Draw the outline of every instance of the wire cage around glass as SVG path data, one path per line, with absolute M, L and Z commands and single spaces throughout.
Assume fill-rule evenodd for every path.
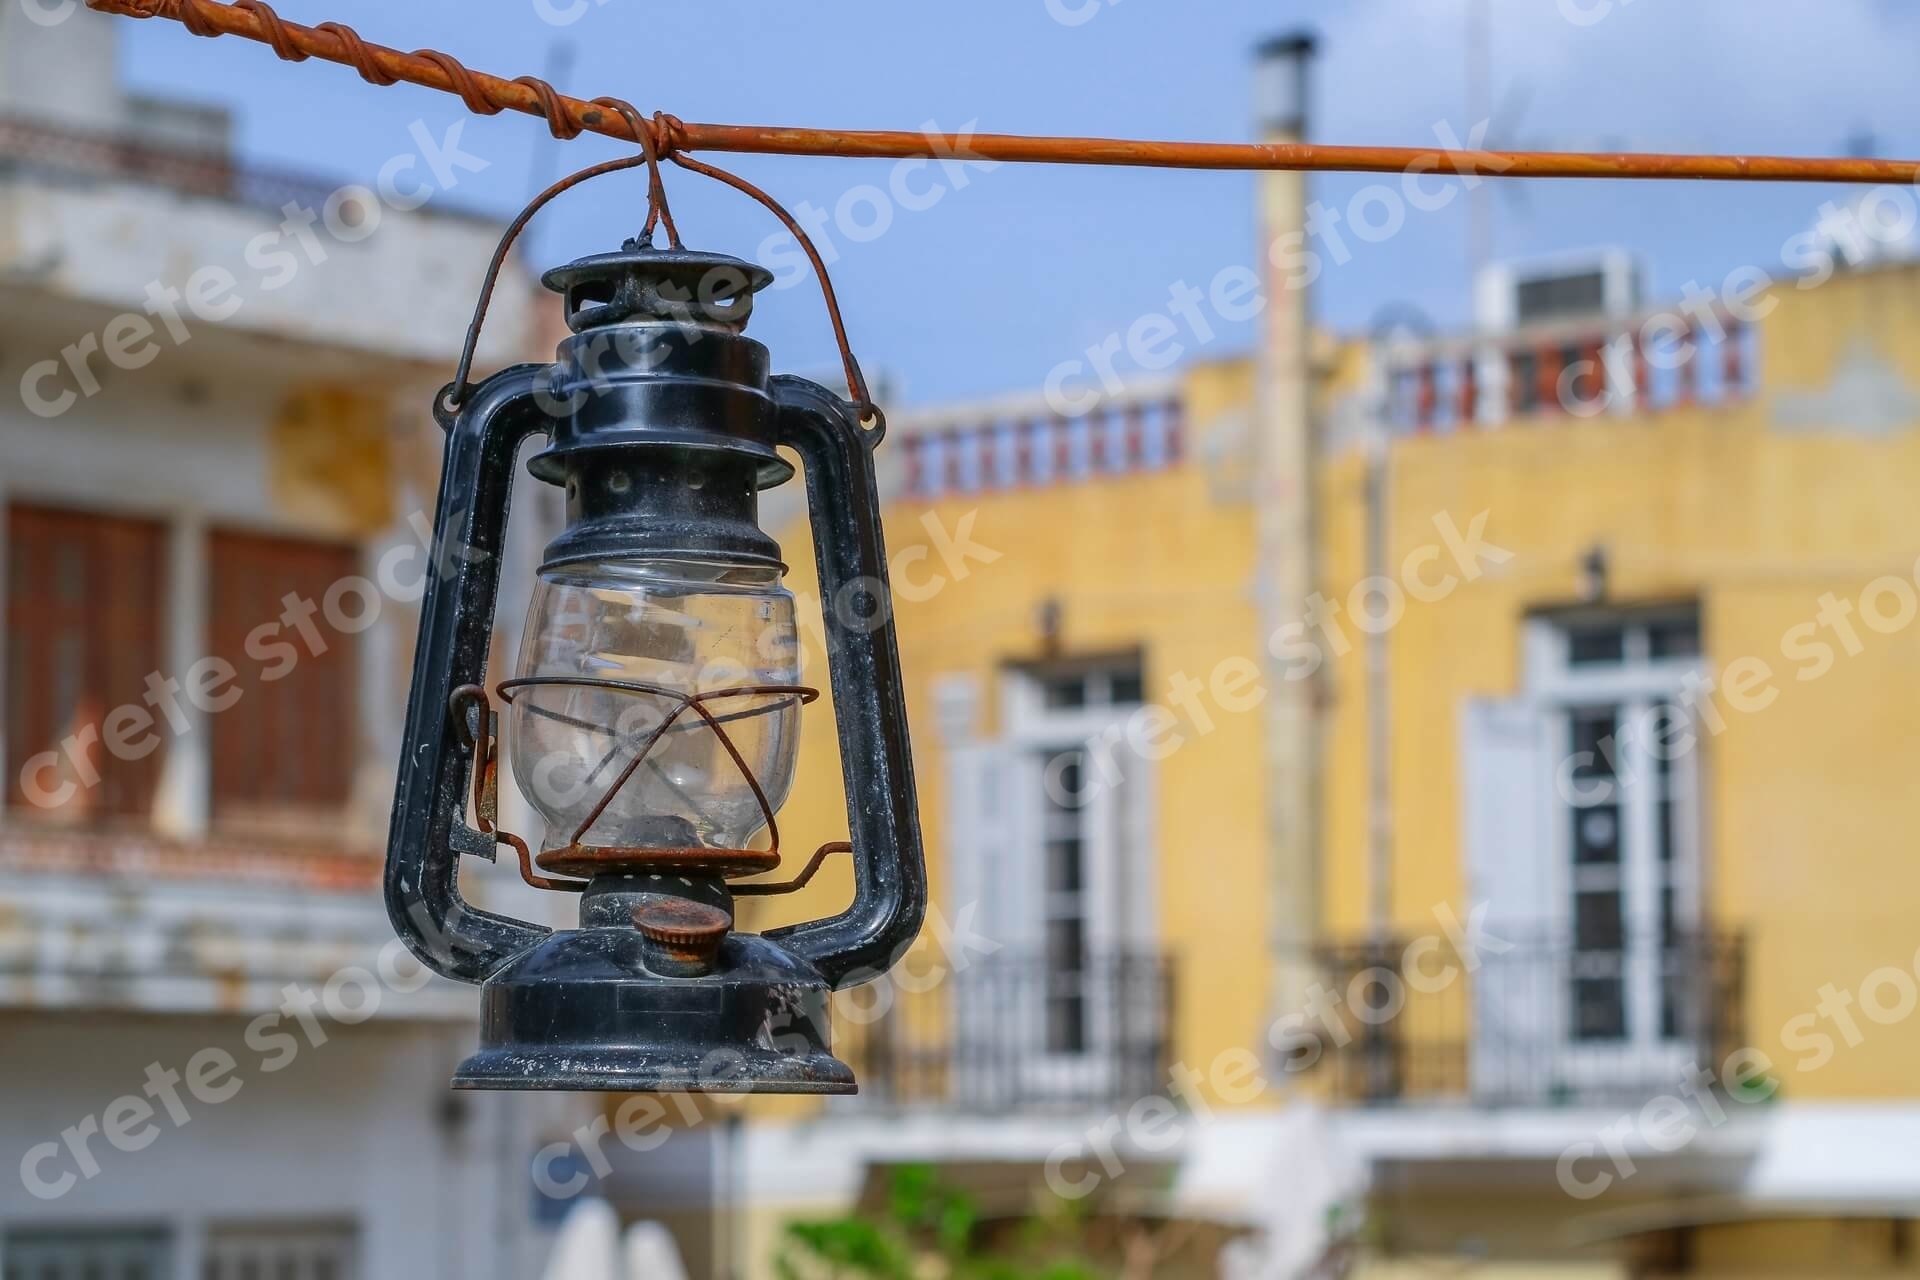
M 542 572 L 532 598 L 515 675 L 499 687 L 510 708 L 505 729 L 509 760 L 519 791 L 547 825 L 538 862 L 543 870 L 573 876 L 687 867 L 745 876 L 778 864 L 776 812 L 791 790 L 798 751 L 801 707 L 817 694 L 800 683 L 794 601 L 774 566 L 745 562 L 677 560 L 648 557 L 556 566 Z

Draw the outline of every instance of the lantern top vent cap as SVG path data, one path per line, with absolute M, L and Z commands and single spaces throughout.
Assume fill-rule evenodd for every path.
M 590 255 L 543 273 L 542 284 L 563 296 L 567 324 L 574 333 L 624 322 L 663 322 L 740 332 L 751 314 L 754 294 L 771 283 L 774 275 L 762 266 L 728 255 L 681 248 L 657 249 L 636 237 L 626 241 L 618 251 Z

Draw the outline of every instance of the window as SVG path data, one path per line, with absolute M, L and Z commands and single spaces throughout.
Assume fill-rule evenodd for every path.
M 1078 1054 L 1086 1051 L 1089 904 L 1086 872 L 1085 751 L 1076 749 L 1049 755 L 1045 762 L 1043 857 L 1045 863 L 1043 897 L 1045 996 L 1045 1048 L 1048 1053 Z
M 1030 669 L 1030 677 L 1040 693 L 1045 710 L 1065 710 L 1131 708 L 1143 701 L 1143 683 L 1138 657 L 1130 657 L 1084 665 L 1065 665 L 1055 668 L 1042 667 Z
M 1569 808 L 1573 899 L 1573 1039 L 1620 1039 L 1626 1034 L 1620 962 L 1625 933 L 1623 921 L 1624 889 L 1616 744 L 1619 726 L 1616 707 L 1589 707 L 1570 710 L 1574 795 L 1607 795 L 1607 800 Z M 1570 636 L 1570 651 L 1578 648 L 1578 641 Z
M 956 1050 L 951 1088 L 971 1103 L 990 1108 L 1025 1099 L 1055 1103 L 1106 1097 L 1131 1072 L 1152 1075 L 1165 1043 L 1167 972 L 1156 943 L 1154 762 L 1125 746 L 1125 726 L 1144 693 L 1141 654 L 1128 652 L 1012 666 L 1000 673 L 998 731 L 988 736 L 973 726 L 974 677 L 949 676 L 936 687 L 946 766 L 946 833 L 954 900 L 978 904 L 978 930 L 1003 942 L 1001 953 L 955 980 L 951 997 Z
M 1655 659 L 1688 658 L 1699 656 L 1701 649 L 1697 616 L 1690 614 L 1678 617 L 1653 619 L 1644 624 L 1648 658 Z
M 1697 788 L 1694 762 L 1676 747 L 1688 717 L 1678 700 L 1701 645 L 1697 610 L 1688 608 L 1612 615 L 1577 615 L 1552 622 L 1548 652 L 1559 654 L 1551 680 L 1569 768 L 1568 785 L 1559 798 L 1569 900 L 1568 1037 L 1575 1042 L 1598 1043 L 1671 1039 L 1681 1035 L 1697 862 L 1690 843 Z
M 1523 351 L 1512 356 L 1510 375 L 1513 413 L 1528 414 L 1542 408 L 1539 393 L 1539 358 L 1533 351 Z
M 209 546 L 209 652 L 235 665 L 240 699 L 211 717 L 212 817 L 224 826 L 279 826 L 337 812 L 349 799 L 354 761 L 355 709 L 355 637 L 329 624 L 320 609 L 331 586 L 359 571 L 359 555 L 353 547 L 223 531 L 211 535 Z M 315 605 L 309 624 L 325 648 L 320 652 L 293 626 L 280 624 L 289 593 Z M 359 602 L 350 595 L 341 606 L 351 617 Z M 277 629 L 256 636 L 257 629 L 271 625 Z
M 1116 768 L 1093 760 L 1086 742 L 1091 724 L 1123 716 L 1143 700 L 1143 678 L 1138 654 L 1121 657 L 1032 667 L 1024 673 L 1033 709 L 1024 729 L 1037 740 L 1027 759 L 1041 773 L 1041 960 L 1044 973 L 1043 1047 L 1050 1054 L 1077 1055 L 1088 1052 L 1090 1003 L 1100 997 L 1092 937 L 1100 926 L 1096 896 L 1114 871 L 1089 865 L 1095 847 L 1133 833 L 1096 831 L 1095 805 L 1110 802 L 1113 789 L 1097 772 Z
M 1604 309 L 1607 277 L 1600 271 L 1585 272 L 1521 279 L 1516 286 L 1517 322 L 1526 324 L 1563 317 L 1601 314 Z
M 129 1229 L 92 1225 L 52 1230 L 7 1230 L 0 1248 L 0 1275 L 10 1280 L 173 1280 L 169 1233 L 156 1229 Z
M 1591 666 L 1622 662 L 1625 655 L 1625 629 L 1618 625 L 1604 625 L 1569 628 L 1567 636 L 1567 661 L 1570 666 Z
M 36 785 L 47 790 L 85 781 L 82 766 L 98 773 L 98 785 L 78 787 L 61 810 L 67 816 L 146 819 L 150 812 L 164 755 L 164 735 L 131 731 L 124 720 L 116 726 L 115 739 L 144 754 L 103 749 L 107 719 L 122 705 L 145 711 L 146 680 L 163 664 L 167 549 L 166 530 L 159 523 L 56 508 L 14 505 L 8 509 L 6 739 L 12 803 L 27 806 L 35 799 L 23 791 L 21 769 L 32 756 L 57 749 L 72 734 L 94 743 L 76 758 L 35 773 Z
M 208 1230 L 203 1253 L 201 1280 L 354 1280 L 356 1273 L 357 1234 L 352 1225 L 325 1223 L 248 1224 L 215 1225 Z

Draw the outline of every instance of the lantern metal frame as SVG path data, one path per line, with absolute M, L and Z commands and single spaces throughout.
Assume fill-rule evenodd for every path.
M 482 986 L 481 1048 L 455 1072 L 455 1088 L 852 1093 L 854 1073 L 830 1053 L 829 993 L 880 976 L 917 936 L 925 912 L 926 880 L 874 462 L 885 429 L 846 350 L 853 402 L 801 377 L 769 374 L 767 349 L 741 331 L 768 272 L 732 257 L 685 250 L 670 222 L 651 153 L 653 208 L 647 231 L 621 248 L 547 272 L 543 283 L 562 294 L 571 333 L 552 364 L 518 364 L 469 387 L 467 373 L 492 281 L 484 291 L 459 374 L 434 402 L 447 441 L 434 530 L 435 565 L 424 598 L 384 881 L 389 917 L 410 951 L 438 975 Z M 548 546 L 543 569 L 649 555 L 785 567 L 757 519 L 758 492 L 795 474 L 780 449 L 796 454 L 807 490 L 828 652 L 850 838 L 823 844 L 793 879 L 730 884 L 779 863 L 775 809 L 722 726 L 768 707 L 716 715 L 705 703 L 745 695 L 812 701 L 818 691 L 798 684 L 742 685 L 695 694 L 619 681 L 588 682 L 677 702 L 565 847 L 533 857 L 524 840 L 498 827 L 498 718 L 483 685 L 498 595 L 515 460 L 526 442 L 547 437 L 529 472 L 568 491 L 568 524 Z M 759 800 L 771 839 L 768 850 L 598 848 L 583 843 L 595 820 L 661 735 L 687 712 L 718 737 Z M 581 895 L 581 927 L 559 931 L 478 908 L 460 893 L 461 859 L 495 857 L 499 845 L 513 847 L 529 884 Z M 830 854 L 851 854 L 854 900 L 833 917 L 752 934 L 735 931 L 734 898 L 790 892 L 806 885 Z M 540 196 L 510 229 L 494 265 L 533 211 L 568 185 L 639 160 L 588 169 Z M 497 684 L 501 702 L 555 678 L 534 676 Z M 656 220 L 669 227 L 670 247 L 652 248 Z

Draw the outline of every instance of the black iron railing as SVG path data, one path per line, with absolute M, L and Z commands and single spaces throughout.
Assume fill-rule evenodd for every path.
M 320 210 L 345 183 L 236 160 L 232 155 L 189 148 L 148 137 L 78 128 L 38 118 L 0 114 L 0 173 L 22 170 L 138 182 L 277 212 L 289 203 Z M 445 216 L 491 222 L 500 219 L 463 206 L 437 193 L 424 209 Z
M 1743 1042 L 1744 939 L 1735 931 L 1706 930 L 1602 950 L 1577 950 L 1567 937 L 1502 938 L 1503 951 L 1476 947 L 1467 957 L 1442 940 L 1404 938 L 1330 946 L 1317 954 L 1320 998 L 1311 1001 L 1305 1029 L 1321 1051 L 1310 1069 L 1324 1077 L 1339 1100 L 1371 1104 L 1466 1101 L 1488 1106 L 1631 1105 L 1678 1089 L 1701 1068 L 1716 1071 Z M 1293 1050 L 1297 1064 L 1312 1052 L 1301 1040 Z
M 863 1104 L 947 1107 L 972 1110 L 1080 1109 L 1127 1103 L 1167 1089 L 1174 1010 L 1174 980 L 1171 959 L 1158 954 L 1127 953 L 1091 957 L 1076 970 L 1049 969 L 1038 956 L 1000 951 L 985 959 L 971 958 L 965 970 L 944 974 L 938 982 L 897 974 L 837 1004 L 834 1046 L 859 1072 Z

